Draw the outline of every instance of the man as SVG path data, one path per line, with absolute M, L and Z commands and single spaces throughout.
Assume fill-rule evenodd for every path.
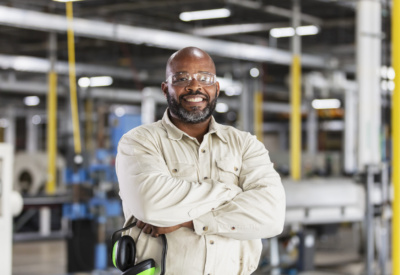
M 152 124 L 138 127 L 125 134 L 119 144 L 116 168 L 120 186 L 120 193 L 127 225 L 137 219 L 137 226 L 128 233 L 137 241 L 138 261 L 148 258 L 153 258 L 160 263 L 161 245 L 159 234 L 166 234 L 168 245 L 166 268 L 166 274 L 185 275 L 215 274 L 220 275 L 250 274 L 257 268 L 262 248 L 261 239 L 275 236 L 281 233 L 284 224 L 285 204 L 285 195 L 280 178 L 274 169 L 264 145 L 251 135 L 231 127 L 217 124 L 212 116 L 220 90 L 219 84 L 216 80 L 214 62 L 208 54 L 198 48 L 188 47 L 178 51 L 169 58 L 166 69 L 166 80 L 161 87 L 169 105 L 162 120 Z

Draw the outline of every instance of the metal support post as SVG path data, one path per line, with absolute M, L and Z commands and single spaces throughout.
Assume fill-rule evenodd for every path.
M 395 71 L 395 88 L 393 92 L 392 103 L 392 155 L 392 180 L 394 192 L 393 210 L 392 231 L 392 253 L 393 275 L 400 275 L 400 194 L 400 117 L 400 40 L 400 0 L 393 0 L 392 13 L 392 65 Z
M 293 180 L 299 180 L 301 177 L 301 57 L 301 39 L 295 30 L 295 34 L 292 39 L 292 51 L 293 53 L 291 69 L 291 99 L 290 138 L 290 164 L 291 176 Z M 300 0 L 293 0 L 293 8 L 292 27 L 296 30 L 300 25 L 301 15 Z
M 48 165 L 47 178 L 46 190 L 47 194 L 51 195 L 55 193 L 56 185 L 56 169 L 57 147 L 57 75 L 55 71 L 57 40 L 56 33 L 50 33 L 49 42 L 49 53 L 51 67 L 48 76 L 48 85 L 47 108 L 47 161 Z
M 13 146 L 9 144 L 0 143 L 0 245 L 0 256 L 1 260 L 0 269 L 0 274 L 5 275 L 12 275 L 12 207 L 9 206 L 12 204 L 12 187 L 13 183 L 12 179 L 13 171 Z
M 71 107 L 71 111 L 73 126 L 74 146 L 75 154 L 81 154 L 81 146 L 80 129 L 79 122 L 78 105 L 76 83 L 75 60 L 74 30 L 73 25 L 73 2 L 66 2 L 66 11 L 68 27 L 67 31 L 68 45 L 68 51 L 69 73 L 70 95 Z
M 357 43 L 356 56 L 357 64 L 358 100 L 359 104 L 358 113 L 358 168 L 359 172 L 365 171 L 367 165 L 373 164 L 378 165 L 381 160 L 380 146 L 381 124 L 381 105 L 380 82 L 381 52 L 381 5 L 380 0 L 361 0 L 357 2 L 357 23 L 356 36 Z
M 372 199 L 372 193 L 374 186 L 374 177 L 377 171 L 377 167 L 374 165 L 368 165 L 366 169 L 367 169 L 366 174 L 366 210 L 365 221 L 366 243 L 365 266 L 365 275 L 374 275 L 373 268 L 375 259 L 374 254 L 374 207 Z

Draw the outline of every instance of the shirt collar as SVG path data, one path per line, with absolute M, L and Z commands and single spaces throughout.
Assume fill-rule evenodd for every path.
M 187 134 L 175 126 L 170 119 L 168 114 L 169 110 L 167 107 L 162 119 L 162 123 L 166 130 L 169 138 L 175 140 L 181 140 L 183 135 L 189 136 Z M 225 137 L 224 137 L 222 133 L 223 129 L 221 129 L 221 125 L 215 121 L 214 117 L 212 116 L 210 121 L 208 134 L 212 134 L 214 133 L 225 143 L 227 143 L 227 141 Z

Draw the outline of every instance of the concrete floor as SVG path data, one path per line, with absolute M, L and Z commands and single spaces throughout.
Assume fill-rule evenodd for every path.
M 62 240 L 44 241 L 22 242 L 14 243 L 13 248 L 13 264 L 12 275 L 61 275 L 66 273 L 66 263 L 67 259 L 66 254 L 66 242 Z
M 67 256 L 66 243 L 64 240 L 50 240 L 44 241 L 18 242 L 13 244 L 13 275 L 66 275 Z M 320 245 L 315 255 L 315 260 L 316 270 L 298 273 L 295 275 L 365 275 L 363 259 L 357 253 L 352 245 L 346 248 L 349 243 L 345 238 L 336 237 L 328 241 L 338 243 L 338 249 L 327 249 Z M 101 275 L 119 274 L 114 270 L 99 272 L 93 272 L 89 274 Z M 269 272 L 262 272 L 259 270 L 253 275 L 260 275 L 273 274 Z M 390 262 L 388 263 L 387 270 L 391 270 Z M 89 273 L 76 273 L 76 275 L 88 274 Z M 389 275 L 389 273 L 380 275 Z M 377 275 L 377 272 L 372 275 Z

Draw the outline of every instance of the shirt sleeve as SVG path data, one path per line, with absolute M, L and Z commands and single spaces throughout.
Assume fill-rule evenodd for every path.
M 231 238 L 242 240 L 246 240 L 264 238 L 269 238 L 277 235 L 282 232 L 284 223 L 286 202 L 285 195 L 280 176 L 274 169 L 265 146 L 253 136 L 248 135 L 247 141 L 244 147 L 241 171 L 239 177 L 239 183 L 243 191 L 226 204 L 222 205 L 194 220 L 193 221 L 195 232 L 200 235 L 211 234 L 215 234 Z
M 172 226 L 192 220 L 208 212 L 213 208 L 217 207 L 230 200 L 242 190 L 233 184 L 223 183 L 213 180 L 207 180 L 199 182 L 190 182 L 172 177 L 164 160 L 160 149 L 155 142 L 139 134 L 132 134 L 128 136 L 123 136 L 118 146 L 118 151 L 116 161 L 116 171 L 119 183 L 120 191 L 120 196 L 123 202 L 124 208 L 141 221 L 157 226 L 162 227 Z

